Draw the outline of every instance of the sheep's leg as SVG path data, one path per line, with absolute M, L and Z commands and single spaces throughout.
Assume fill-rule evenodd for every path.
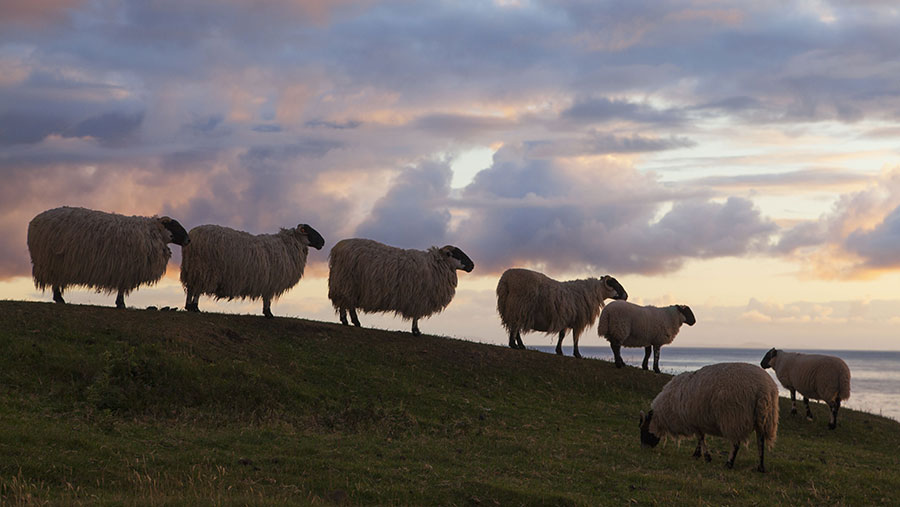
M 704 434 L 700 434 L 697 446 L 692 456 L 696 458 L 703 456 L 706 462 L 710 462 L 712 458 L 710 454 L 706 443 Z
M 582 358 L 582 356 L 578 348 L 578 344 L 580 335 L 581 334 L 574 329 L 573 330 L 574 353 L 574 357 L 578 358 Z
M 355 327 L 361 327 L 361 325 L 357 315 L 357 313 L 354 307 L 350 307 L 348 310 L 351 318 L 351 321 Z
M 738 442 L 739 443 L 734 443 L 733 448 L 728 461 L 726 463 L 726 467 L 730 469 L 732 469 L 734 465 L 734 462 L 736 458 L 736 456 L 740 447 L 740 443 Z
M 265 297 L 263 297 L 263 314 L 265 318 L 273 318 L 274 316 L 272 313 L 270 308 L 271 304 L 271 298 Z
M 516 337 L 517 347 L 522 350 L 525 350 L 526 347 L 525 347 L 521 337 L 521 332 L 517 330 Z
M 52 286 L 53 297 L 53 301 L 61 304 L 65 304 L 65 300 L 63 298 L 63 289 L 59 286 Z
M 651 354 L 652 348 L 651 346 L 646 346 L 645 349 L 645 355 L 642 364 L 642 369 L 647 370 L 648 370 L 648 364 L 649 358 Z
M 120 309 L 124 309 L 126 308 L 124 300 L 124 296 L 123 291 L 120 290 L 117 295 L 115 302 L 116 306 L 116 308 Z
M 347 319 L 347 313 L 346 309 L 340 307 L 339 312 L 339 318 L 342 325 L 349 325 Z
M 519 331 L 511 330 L 509 334 L 509 347 L 515 349 L 519 348 L 517 341 L 521 344 L 521 339 Z
M 831 408 L 831 419 L 829 423 L 828 428 L 832 430 L 836 428 L 836 424 L 838 411 L 840 407 L 840 399 L 836 399 Z
M 808 396 L 804 396 L 803 400 L 806 408 L 806 416 L 807 420 L 812 421 L 813 419 L 813 415 L 810 408 Z
M 766 472 L 764 464 L 764 459 L 765 439 L 761 433 L 757 431 L 758 450 L 759 458 L 759 464 L 757 470 L 762 473 Z
M 186 298 L 185 309 L 187 311 L 195 312 L 199 312 L 198 301 L 199 303 L 199 295 L 188 289 Z
M 418 318 L 414 318 L 412 322 L 412 327 L 411 331 L 413 335 L 414 336 L 418 336 L 422 335 L 418 327 Z
M 788 390 L 790 390 L 791 404 L 792 402 L 791 409 L 791 415 L 796 415 L 797 411 L 796 404 L 796 393 L 795 389 L 792 388 Z
M 625 366 L 625 364 L 621 357 L 620 352 L 621 345 L 612 343 L 610 345 L 612 350 L 614 354 L 615 364 L 617 368 L 621 368 Z
M 558 342 L 556 348 L 556 354 L 559 355 L 563 355 L 562 347 L 561 346 L 566 330 L 564 329 L 560 331 L 559 336 Z

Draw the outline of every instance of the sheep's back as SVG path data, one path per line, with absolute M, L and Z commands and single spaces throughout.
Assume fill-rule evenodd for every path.
M 515 268 L 505 271 L 498 283 L 498 309 L 503 325 L 509 330 L 534 330 L 549 333 L 556 333 L 571 326 L 577 315 L 577 309 L 574 303 L 571 290 L 564 282 L 560 282 L 540 273 L 525 269 Z
M 277 297 L 295 285 L 303 275 L 309 249 L 287 230 L 274 234 L 264 234 L 256 235 L 217 225 L 204 225 L 196 227 L 190 231 L 191 242 L 183 251 L 181 280 L 185 285 L 197 293 L 212 294 L 218 299 Z
M 332 249 L 329 259 L 329 297 L 337 308 L 351 307 L 370 312 L 392 312 L 407 318 L 421 318 L 440 311 L 452 301 L 458 281 L 455 270 L 443 260 L 435 248 L 427 251 L 397 248 L 368 239 L 345 239 L 337 243 Z
M 651 306 L 641 306 L 625 301 L 613 301 L 604 308 L 603 312 L 607 313 L 607 329 L 604 335 L 608 341 L 617 343 L 626 347 L 643 347 L 651 345 L 664 345 L 672 342 L 680 327 L 681 322 L 678 315 L 674 315 L 669 307 L 660 308 Z
M 850 382 L 850 371 L 845 362 L 839 358 L 832 356 L 816 354 L 804 354 L 796 353 L 791 359 L 789 367 L 784 368 L 787 383 L 782 380 L 776 369 L 776 375 L 786 388 L 793 388 L 808 398 L 831 402 L 838 398 L 842 400 L 849 398 Z
M 704 367 L 694 372 L 684 373 L 673 378 L 651 404 L 655 414 L 650 426 L 653 433 L 675 436 L 690 436 L 700 433 L 723 437 L 733 442 L 742 442 L 760 423 L 757 418 L 757 406 L 769 407 L 774 399 L 776 413 L 774 422 L 777 428 L 777 387 L 772 380 L 761 368 L 745 363 L 723 363 Z M 765 425 L 771 425 L 771 420 L 767 420 Z
M 154 284 L 164 275 L 171 252 L 167 245 L 168 234 L 156 218 L 128 216 L 74 207 L 63 207 L 46 211 L 36 216 L 29 224 L 27 241 L 33 264 L 32 274 L 38 288 L 42 290 L 53 285 L 65 286 L 76 285 L 94 288 L 107 292 L 120 291 L 126 294 L 143 284 Z

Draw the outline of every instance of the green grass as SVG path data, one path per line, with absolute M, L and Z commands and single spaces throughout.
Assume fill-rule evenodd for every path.
M 878 416 L 842 409 L 838 430 L 828 431 L 826 406 L 815 404 L 816 422 L 788 416 L 789 402 L 782 400 L 781 424 L 775 449 L 767 455 L 768 474 L 757 473 L 754 446 L 740 450 L 734 471 L 723 468 L 729 444 L 711 437 L 712 464 L 690 458 L 694 441 L 668 442 L 650 451 L 639 446 L 637 417 L 669 378 L 633 368 L 618 370 L 606 361 L 576 359 L 438 337 L 351 328 L 297 319 L 134 310 L 5 301 L 0 302 L 0 504 L 354 504 L 472 505 L 725 504 L 896 504 L 900 499 L 900 424 Z

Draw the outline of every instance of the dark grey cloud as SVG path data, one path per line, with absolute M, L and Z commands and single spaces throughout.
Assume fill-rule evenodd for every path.
M 687 137 L 679 136 L 671 136 L 667 138 L 661 138 L 638 135 L 623 136 L 594 132 L 590 136 L 574 139 L 529 141 L 524 143 L 533 156 L 542 158 L 584 155 L 594 155 L 624 153 L 646 153 L 694 147 L 697 143 Z
M 900 206 L 888 214 L 883 221 L 870 230 L 856 230 L 849 235 L 844 242 L 844 247 L 847 251 L 852 252 L 862 257 L 864 266 L 868 268 L 880 269 L 900 267 Z
M 54 134 L 64 137 L 88 137 L 96 139 L 103 146 L 120 146 L 134 139 L 144 119 L 144 112 L 132 113 L 111 112 L 90 117 L 73 124 L 71 120 L 61 117 L 47 116 L 22 112 L 9 112 L 0 115 L 0 145 L 35 144 Z
M 640 123 L 646 123 L 666 125 L 676 125 L 684 121 L 683 113 L 676 110 L 661 110 L 645 104 L 640 104 L 622 100 L 614 100 L 604 97 L 599 97 L 577 101 L 567 109 L 562 112 L 562 117 L 576 121 L 590 123 L 622 120 Z
M 408 168 L 399 173 L 388 193 L 377 201 L 368 218 L 357 227 L 356 235 L 403 248 L 415 248 L 422 249 L 433 245 L 442 246 L 447 242 L 446 238 L 451 215 L 447 208 L 452 174 L 448 163 L 437 161 L 427 161 L 413 167 Z
M 357 120 L 337 121 L 332 121 L 320 119 L 306 121 L 305 126 L 311 128 L 326 128 L 339 130 L 354 129 L 361 126 L 362 122 Z

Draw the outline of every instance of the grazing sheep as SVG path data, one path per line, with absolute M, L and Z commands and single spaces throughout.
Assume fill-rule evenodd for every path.
M 76 207 L 61 207 L 42 212 L 32 219 L 28 227 L 27 243 L 33 266 L 32 273 L 35 285 L 41 291 L 51 286 L 54 301 L 64 305 L 63 293 L 68 286 L 82 286 L 110 294 L 117 291 L 116 308 L 125 308 L 124 297 L 141 285 L 146 284 L 152 285 L 159 281 L 165 272 L 171 252 L 167 244 L 174 243 L 184 247 L 190 242 L 188 232 L 175 220 L 166 216 L 158 217 L 127 216 Z
M 628 294 L 616 279 L 608 275 L 600 277 L 559 282 L 535 271 L 518 268 L 505 270 L 499 281 L 497 288 L 497 308 L 503 325 L 509 334 L 509 347 L 525 349 L 520 332 L 530 330 L 559 335 L 555 353 L 562 355 L 561 345 L 567 329 L 572 329 L 574 345 L 574 357 L 581 357 L 578 347 L 579 338 L 584 329 L 593 324 L 604 305 L 604 300 L 608 298 L 626 300 Z
M 204 225 L 196 227 L 190 231 L 193 242 L 189 248 L 184 249 L 181 270 L 181 281 L 187 293 L 185 310 L 198 312 L 199 297 L 204 294 L 213 295 L 217 299 L 263 299 L 263 316 L 272 319 L 271 302 L 298 283 L 303 274 L 308 254 L 308 245 L 320 250 L 324 245 L 324 238 L 308 224 L 300 224 L 294 229 L 281 229 L 279 233 L 254 235 L 218 225 Z
M 806 416 L 809 421 L 813 419 L 809 403 L 809 398 L 825 401 L 831 410 L 829 429 L 835 429 L 838 411 L 842 400 L 848 399 L 850 395 L 850 370 L 846 363 L 838 357 L 825 355 L 794 353 L 773 348 L 766 353 L 760 364 L 764 368 L 773 368 L 780 383 L 790 391 L 792 404 L 791 415 L 796 415 L 796 391 L 801 392 L 806 409 Z
M 608 340 L 615 357 L 615 366 L 621 369 L 625 364 L 620 355 L 620 347 L 645 347 L 645 353 L 642 368 L 647 371 L 651 348 L 654 354 L 653 372 L 659 373 L 659 356 L 661 346 L 672 342 L 679 331 L 682 324 L 694 325 L 696 320 L 690 308 L 684 305 L 676 305 L 659 308 L 651 306 L 641 306 L 624 301 L 612 303 L 605 307 L 600 316 L 597 333 Z
M 432 247 L 425 251 L 392 247 L 372 240 L 355 238 L 341 240 L 332 248 L 329 258 L 328 297 L 339 314 L 342 324 L 347 325 L 347 311 L 355 327 L 360 327 L 356 309 L 371 312 L 391 312 L 405 319 L 412 319 L 412 335 L 419 336 L 418 320 L 443 310 L 452 301 L 457 284 L 457 270 L 472 271 L 475 265 L 461 249 L 450 245 L 440 248 Z
M 640 413 L 641 444 L 655 448 L 662 436 L 698 436 L 698 445 L 693 455 L 696 459 L 702 455 L 707 462 L 712 461 L 705 440 L 705 435 L 722 436 L 734 445 L 726 466 L 732 469 L 740 445 L 746 441 L 751 431 L 756 431 L 759 457 L 758 471 L 765 472 L 764 459 L 765 446 L 772 447 L 776 438 L 779 415 L 777 386 L 768 374 L 754 365 L 743 363 L 721 363 L 707 366 L 695 371 L 681 374 L 669 381 L 651 403 L 651 410 L 645 415 Z

